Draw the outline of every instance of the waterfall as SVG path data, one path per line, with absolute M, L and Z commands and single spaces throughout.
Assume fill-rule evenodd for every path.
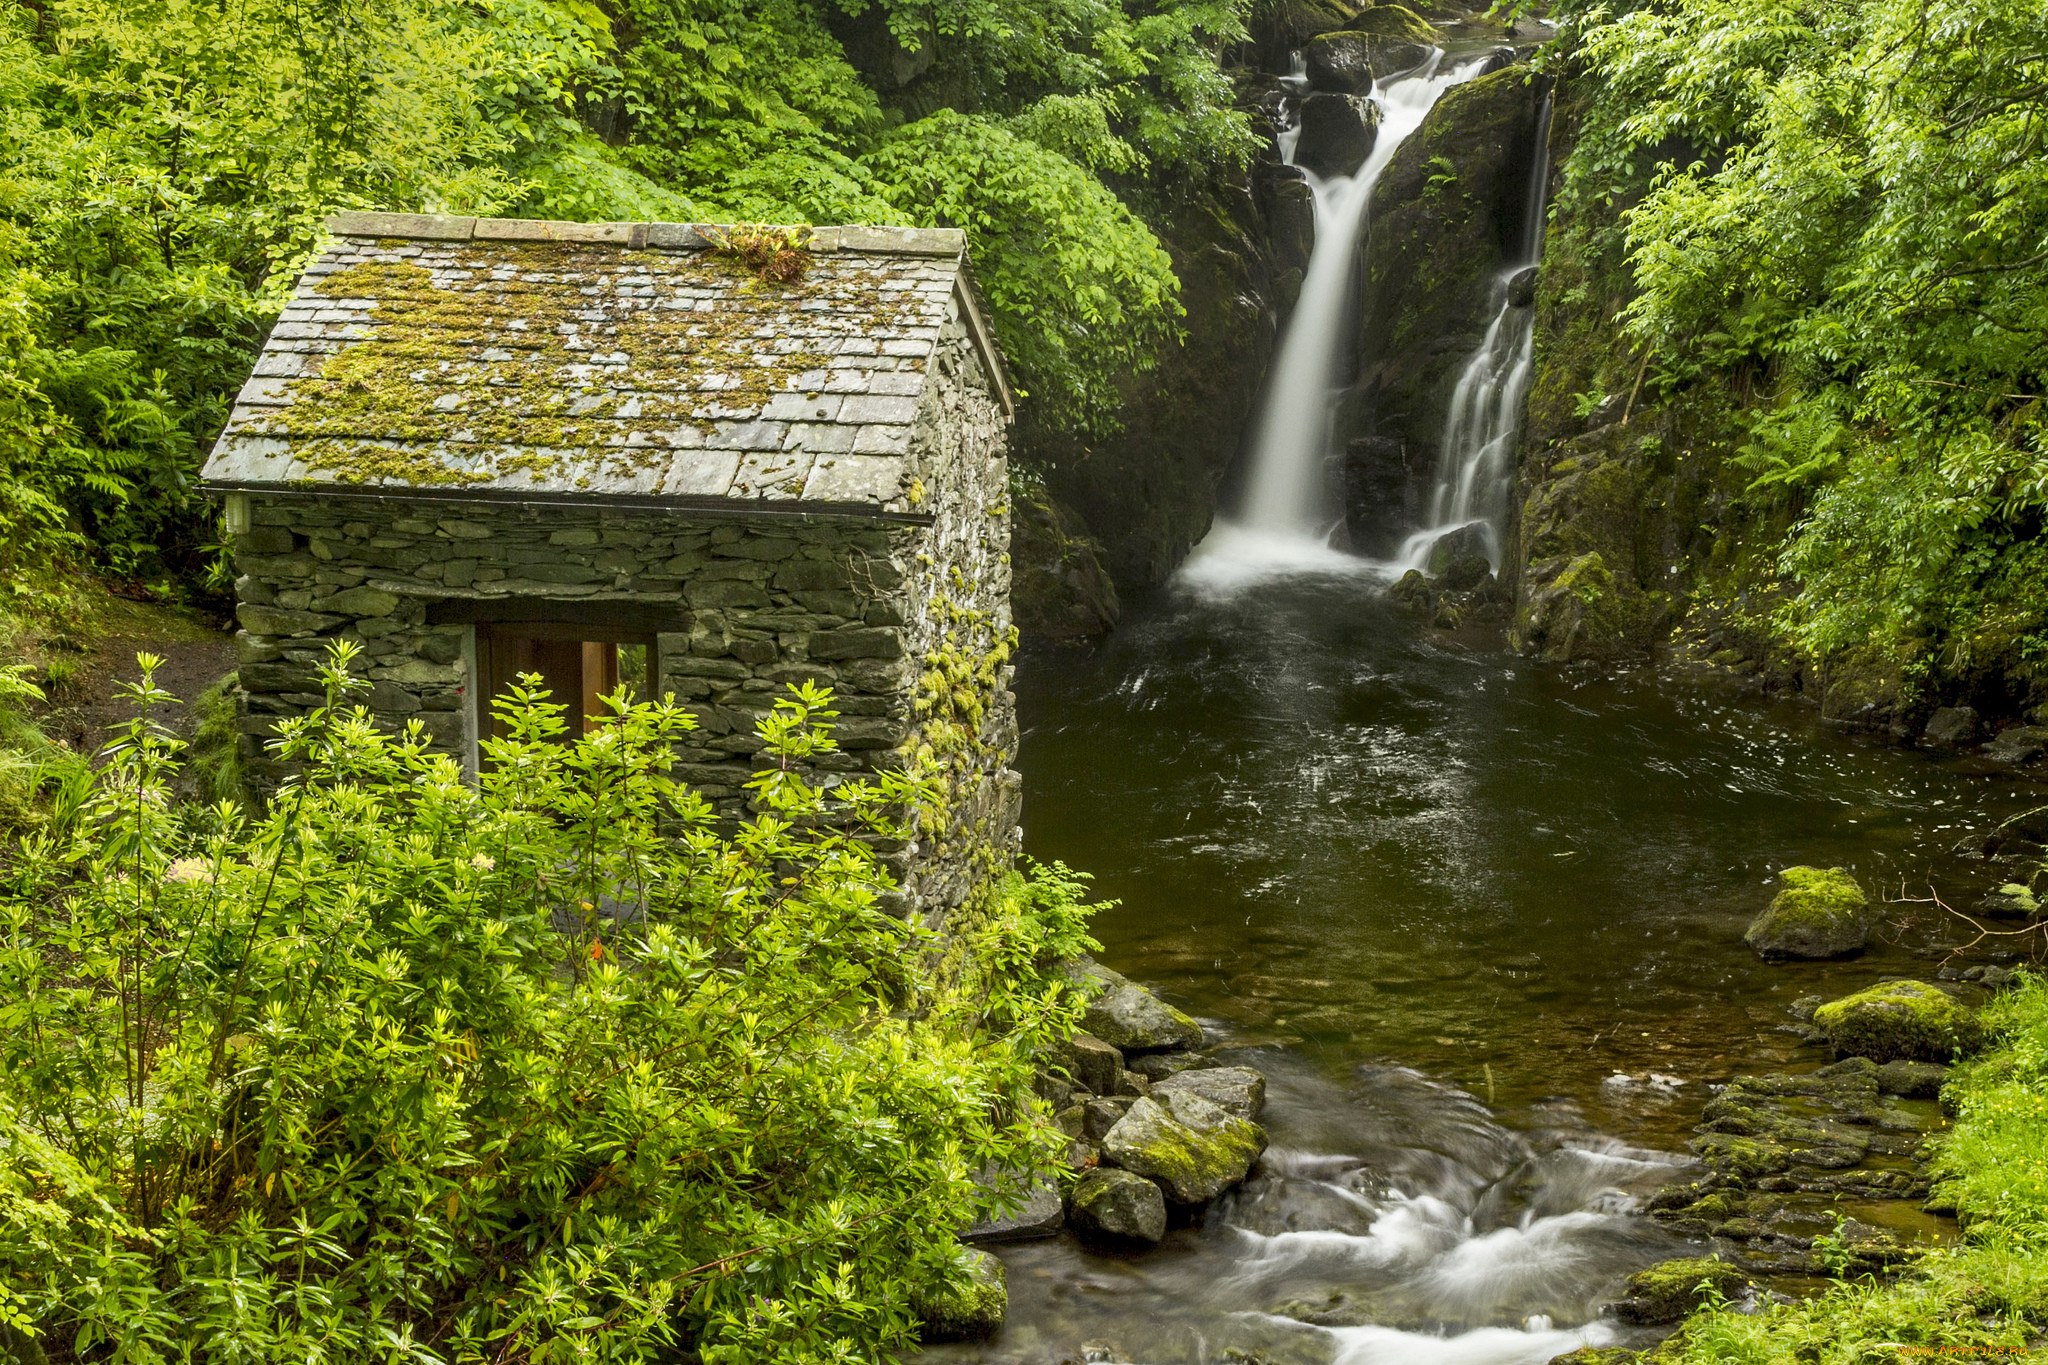
M 1516 475 L 1516 448 L 1533 360 L 1534 312 L 1527 298 L 1518 294 L 1516 281 L 1540 262 L 1549 165 L 1547 145 L 1552 103 L 1546 96 L 1539 112 L 1534 160 L 1525 200 L 1523 238 L 1519 257 L 1493 282 L 1494 316 L 1481 343 L 1464 366 L 1453 395 L 1440 444 L 1438 466 L 1429 505 L 1427 527 L 1409 536 L 1396 563 L 1399 570 L 1426 569 L 1433 550 L 1442 538 L 1469 525 L 1479 527 L 1489 564 L 1497 571 L 1502 561 L 1501 531 L 1508 514 Z
M 1323 179 L 1303 169 L 1314 198 L 1316 236 L 1298 300 L 1284 330 L 1255 429 L 1244 496 L 1236 514 L 1221 518 L 1181 570 L 1184 578 L 1216 586 L 1276 572 L 1357 569 L 1361 564 L 1328 544 L 1341 518 L 1329 494 L 1327 465 L 1342 382 L 1338 366 L 1358 322 L 1348 306 L 1359 243 L 1368 225 L 1373 190 L 1384 168 L 1446 90 L 1478 73 L 1484 62 L 1472 59 L 1447 70 L 1441 50 L 1418 68 L 1381 83 L 1372 96 L 1381 116 L 1372 151 L 1354 176 Z M 1282 156 L 1294 166 L 1299 127 L 1280 135 Z

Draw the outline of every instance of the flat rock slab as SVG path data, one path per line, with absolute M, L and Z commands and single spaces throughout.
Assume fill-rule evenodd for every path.
M 1265 1079 L 1259 1072 L 1242 1066 L 1179 1071 L 1154 1084 L 1154 1097 L 1179 1093 L 1193 1094 L 1208 1101 L 1233 1117 L 1246 1120 L 1256 1120 L 1262 1111 L 1265 1097 Z
M 1081 1023 L 1090 1034 L 1113 1047 L 1128 1052 L 1185 1050 L 1199 1048 L 1205 1042 L 1202 1030 L 1193 1018 L 1171 1007 L 1141 987 L 1127 984 L 1111 987 L 1088 1004 Z
M 1022 1206 L 1013 1212 L 976 1222 L 960 1234 L 963 1239 L 976 1242 L 999 1242 L 1029 1240 L 1057 1235 L 1063 1221 L 1063 1207 L 1057 1184 L 1049 1177 L 1042 1176 L 1032 1182 Z

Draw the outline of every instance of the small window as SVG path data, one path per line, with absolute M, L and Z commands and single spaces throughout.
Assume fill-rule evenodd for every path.
M 625 683 L 633 696 L 644 699 L 651 694 L 650 679 L 653 667 L 653 639 L 569 622 L 496 622 L 477 625 L 478 672 L 483 685 L 478 698 L 478 731 L 503 736 L 504 730 L 491 711 L 493 702 L 508 691 L 521 674 L 540 674 L 553 702 L 570 707 L 571 735 L 587 732 L 591 718 L 611 714 L 601 701 Z

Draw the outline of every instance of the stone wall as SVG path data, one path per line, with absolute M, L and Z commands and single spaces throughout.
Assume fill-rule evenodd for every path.
M 394 726 L 420 721 L 436 747 L 470 761 L 476 740 L 474 623 L 518 609 L 654 636 L 660 692 L 674 693 L 701 721 L 690 746 L 677 750 L 677 773 L 728 814 L 739 814 L 760 745 L 753 726 L 790 684 L 813 680 L 835 688 L 840 753 L 819 758 L 816 775 L 826 783 L 927 758 L 943 770 L 952 795 L 944 818 L 907 847 L 883 850 L 905 885 L 903 906 L 936 917 L 965 894 L 977 855 L 1014 850 L 1021 783 L 1012 769 L 1018 728 L 1010 689 L 1005 420 L 961 319 L 944 328 L 910 437 L 909 481 L 916 518 L 807 514 L 792 506 L 679 511 L 604 499 L 433 497 L 412 493 L 250 494 L 249 528 L 237 537 L 243 748 L 260 783 L 286 775 L 261 749 L 279 720 L 320 703 L 315 671 L 335 637 L 361 644 L 372 712 Z

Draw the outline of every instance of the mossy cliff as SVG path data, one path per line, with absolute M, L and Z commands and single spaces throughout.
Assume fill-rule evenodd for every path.
M 1552 215 L 1535 292 L 1535 355 L 1520 454 L 1518 504 L 1506 577 L 1518 575 L 1513 644 L 1547 661 L 1606 667 L 1652 662 L 1682 676 L 1804 697 L 1831 717 L 1915 737 L 1938 706 L 1964 701 L 1994 720 L 2033 717 L 2045 701 L 2020 642 L 2023 611 L 1965 608 L 1979 590 L 1957 580 L 1926 606 L 1922 637 L 1908 649 L 1849 646 L 1819 661 L 1792 648 L 1783 618 L 1797 588 L 1779 564 L 1795 528 L 1813 509 L 1814 492 L 1758 486 L 1753 429 L 1787 382 L 1767 362 L 1703 357 L 1735 352 L 1710 335 L 1659 350 L 1645 345 L 1624 324 L 1637 292 L 1624 218 L 1649 189 L 1657 164 L 1698 161 L 1700 150 L 1677 141 L 1638 151 L 1630 165 L 1600 166 L 1597 185 L 1566 190 L 1599 88 L 1571 59 L 1553 60 L 1557 82 L 1550 139 Z M 1987 580 L 2012 560 L 1983 556 Z M 1595 556 L 1605 575 L 1587 577 Z
M 1520 256 L 1526 225 L 1526 202 L 1547 80 L 1524 65 L 1512 65 L 1448 90 L 1390 160 L 1376 189 L 1357 352 L 1364 362 L 1339 423 L 1346 445 L 1347 508 L 1354 545 L 1363 552 L 1386 555 L 1397 549 L 1402 535 L 1422 521 L 1420 504 L 1437 464 L 1438 448 L 1458 378 L 1501 307 L 1503 271 Z
M 1511 566 L 1520 575 L 1514 642 L 1529 654 L 1557 662 L 1615 662 L 1645 658 L 1665 642 L 1709 577 L 1746 602 L 1739 579 L 1756 575 L 1758 557 L 1728 535 L 1728 507 L 1746 481 L 1726 466 L 1744 394 L 1711 389 L 1692 393 L 1682 402 L 1653 401 L 1640 390 L 1644 362 L 1618 322 L 1634 293 L 1620 217 L 1633 199 L 1626 195 L 1598 209 L 1556 214 L 1547 236 L 1536 287 L 1535 357 L 1522 444 L 1518 516 Z M 1568 72 L 1557 85 L 1550 136 L 1552 195 L 1563 181 L 1587 109 L 1588 87 Z

